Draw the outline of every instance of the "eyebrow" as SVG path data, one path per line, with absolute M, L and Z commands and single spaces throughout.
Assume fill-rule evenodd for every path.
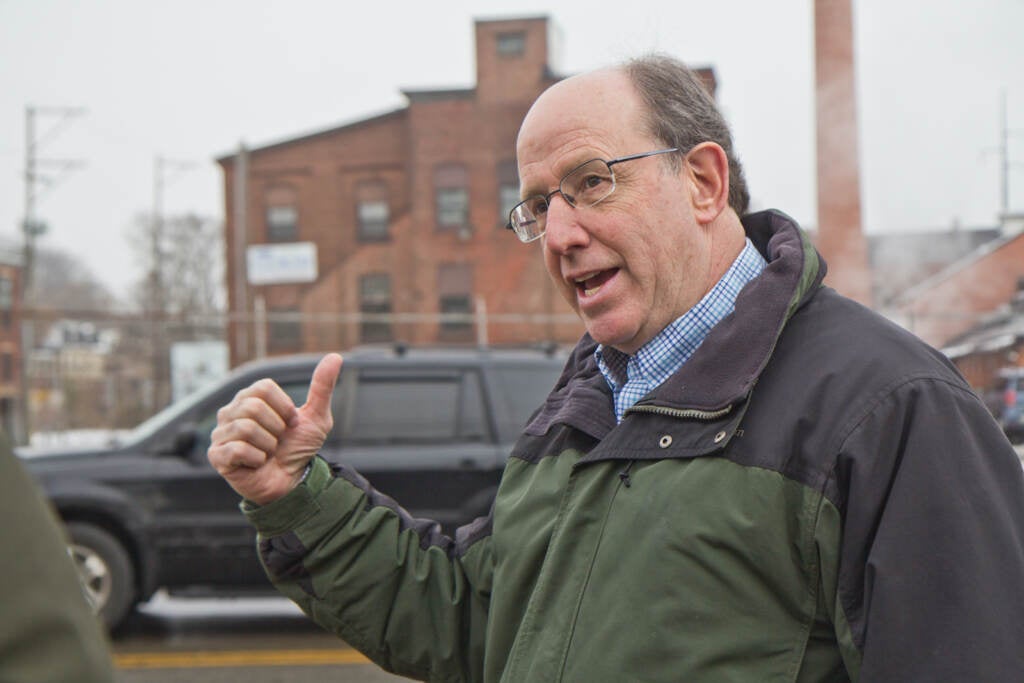
M 557 173 L 557 180 L 555 186 L 556 190 L 559 186 L 561 181 L 567 174 L 586 163 L 593 160 L 598 159 L 606 160 L 602 156 L 589 156 L 581 155 L 577 160 L 572 163 L 565 166 L 562 170 Z M 522 184 L 520 178 L 520 199 L 524 200 L 530 197 L 539 196 L 545 196 L 552 191 L 546 188 L 538 190 L 531 189 L 529 192 L 524 192 L 528 186 Z

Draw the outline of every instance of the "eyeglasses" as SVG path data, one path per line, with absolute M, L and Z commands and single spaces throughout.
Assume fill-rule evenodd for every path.
M 608 160 L 592 159 L 577 166 L 563 176 L 557 189 L 546 195 L 533 195 L 518 204 L 511 210 L 506 228 L 514 231 L 519 239 L 525 243 L 536 240 L 544 234 L 546 229 L 546 216 L 551 198 L 559 193 L 570 207 L 581 208 L 594 206 L 609 196 L 616 188 L 615 176 L 611 167 L 616 164 L 637 159 L 679 151 L 677 148 L 667 148 Z

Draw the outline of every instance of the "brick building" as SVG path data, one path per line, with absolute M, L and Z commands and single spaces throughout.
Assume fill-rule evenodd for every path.
M 981 322 L 965 333 L 950 340 L 942 350 L 959 368 L 971 386 L 983 393 L 997 385 L 1001 371 L 1011 367 L 1024 368 L 1024 275 L 1018 278 L 1016 291 L 1011 300 L 983 318 Z
M 0 431 L 5 432 L 11 441 L 20 442 L 21 409 L 23 392 L 21 376 L 22 358 L 20 301 L 21 271 L 21 259 L 18 251 L 0 246 Z
M 254 355 L 347 348 L 360 343 L 399 340 L 415 344 L 486 342 L 492 344 L 574 342 L 584 329 L 547 277 L 537 244 L 522 245 L 505 227 L 508 212 L 519 199 L 514 143 L 520 122 L 537 95 L 557 80 L 549 59 L 549 23 L 546 17 L 476 21 L 476 88 L 406 90 L 407 107 L 343 126 L 222 157 L 226 198 L 229 308 L 234 313 L 229 335 L 233 365 Z M 316 278 L 308 282 L 243 286 L 243 253 L 253 245 L 314 242 Z M 707 68 L 700 73 L 714 93 L 714 75 Z M 244 214 L 244 234 L 237 228 Z
M 1024 216 L 1007 216 L 998 235 L 933 275 L 908 288 L 893 300 L 893 316 L 906 327 L 934 346 L 941 347 L 978 326 L 1014 298 L 1020 280 L 1024 275 Z

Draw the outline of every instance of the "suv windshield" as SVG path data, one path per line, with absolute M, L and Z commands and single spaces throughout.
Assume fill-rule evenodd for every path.
M 215 383 L 201 388 L 166 407 L 141 423 L 124 435 L 117 438 L 115 442 L 117 446 L 134 444 L 150 437 L 168 425 L 176 421 L 179 417 L 192 409 L 220 388 L 219 384 Z

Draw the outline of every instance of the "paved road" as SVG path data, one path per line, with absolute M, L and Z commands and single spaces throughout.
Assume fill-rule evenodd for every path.
M 386 674 L 336 638 L 315 626 L 288 601 L 277 598 L 242 600 L 179 600 L 157 597 L 129 621 L 112 639 L 118 683 L 294 683 L 332 681 L 343 683 L 392 683 L 409 680 Z

